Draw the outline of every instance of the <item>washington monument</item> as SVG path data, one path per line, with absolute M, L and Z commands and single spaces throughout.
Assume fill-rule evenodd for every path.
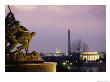
M 71 47 L 70 36 L 70 29 L 68 29 L 68 54 L 71 55 Z

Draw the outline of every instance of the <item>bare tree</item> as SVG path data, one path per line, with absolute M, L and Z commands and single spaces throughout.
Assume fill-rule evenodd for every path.
M 88 45 L 80 39 L 76 39 L 78 40 L 73 41 L 71 47 L 71 51 L 75 53 L 87 52 L 89 49 Z

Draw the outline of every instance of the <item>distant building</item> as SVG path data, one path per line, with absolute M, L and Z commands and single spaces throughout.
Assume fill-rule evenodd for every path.
M 55 51 L 56 55 L 57 54 L 61 53 L 61 50 L 57 48 Z
M 80 54 L 80 59 L 82 60 L 91 61 L 95 61 L 99 59 L 100 59 L 100 54 L 97 52 L 84 52 Z
M 65 53 L 61 53 L 61 50 L 57 48 L 55 51 L 55 53 L 48 53 L 44 56 L 63 56 L 64 54 Z

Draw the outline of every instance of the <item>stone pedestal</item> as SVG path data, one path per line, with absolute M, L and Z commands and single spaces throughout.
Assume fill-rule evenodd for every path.
M 12 65 L 5 65 L 5 71 L 8 72 L 56 72 L 56 67 L 57 63 L 53 62 L 43 62 L 45 63 L 41 63 L 35 64 L 36 63 L 26 64 Z

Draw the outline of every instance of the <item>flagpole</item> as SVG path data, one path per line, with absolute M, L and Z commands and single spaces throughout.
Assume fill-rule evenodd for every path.
M 12 12 L 9 5 L 8 4 L 8 8 L 11 13 L 12 13 Z

